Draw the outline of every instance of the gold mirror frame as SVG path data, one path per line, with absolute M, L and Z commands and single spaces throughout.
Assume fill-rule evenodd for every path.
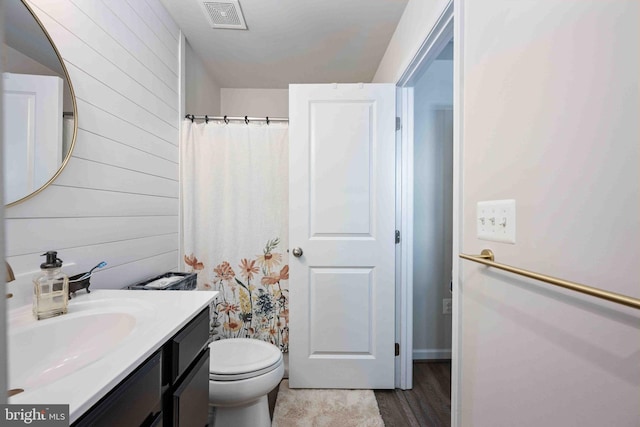
M 30 199 L 38 194 L 51 185 L 62 172 L 71 158 L 76 143 L 78 126 L 78 115 L 76 98 L 72 82 L 66 66 L 62 57 L 57 47 L 43 24 L 25 0 L 21 0 L 22 4 L 23 4 L 40 27 L 54 51 L 60 63 L 69 87 L 73 107 L 74 123 L 73 133 L 71 143 L 65 157 L 55 174 L 44 184 L 39 188 L 31 193 L 15 201 L 5 205 L 5 209 L 16 205 Z

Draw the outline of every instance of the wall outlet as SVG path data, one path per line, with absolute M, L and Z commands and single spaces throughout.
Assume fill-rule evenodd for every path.
M 442 300 L 442 314 L 452 314 L 452 299 L 450 298 L 446 298 Z

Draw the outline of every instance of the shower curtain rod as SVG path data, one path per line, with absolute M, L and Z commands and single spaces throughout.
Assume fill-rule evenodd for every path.
M 228 116 L 219 116 L 197 115 L 188 114 L 184 117 L 194 122 L 194 120 L 204 120 L 208 123 L 209 120 L 221 120 L 227 123 L 230 121 L 243 121 L 247 124 L 252 121 L 264 121 L 268 124 L 271 122 L 287 122 L 290 120 L 285 117 L 268 117 Z

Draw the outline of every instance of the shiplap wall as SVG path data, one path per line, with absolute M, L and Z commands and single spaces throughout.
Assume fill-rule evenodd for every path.
M 77 140 L 73 156 L 60 177 L 43 192 L 28 201 L 6 210 L 6 256 L 19 279 L 11 285 L 12 292 L 28 297 L 32 288 L 25 285 L 42 262 L 40 255 L 47 250 L 57 250 L 67 266 L 67 274 L 85 271 L 101 261 L 107 261 L 108 266 L 93 276 L 92 288 L 118 288 L 177 267 L 179 242 L 179 180 L 178 166 L 179 116 L 179 50 L 180 30 L 158 0 L 29 0 L 30 4 L 54 40 L 67 66 L 77 98 L 79 123 Z

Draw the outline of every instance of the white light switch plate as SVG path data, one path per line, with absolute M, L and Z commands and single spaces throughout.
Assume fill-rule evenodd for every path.
M 515 244 L 516 240 L 516 202 L 512 199 L 507 200 L 485 201 L 477 203 L 477 235 L 478 239 L 500 242 Z

